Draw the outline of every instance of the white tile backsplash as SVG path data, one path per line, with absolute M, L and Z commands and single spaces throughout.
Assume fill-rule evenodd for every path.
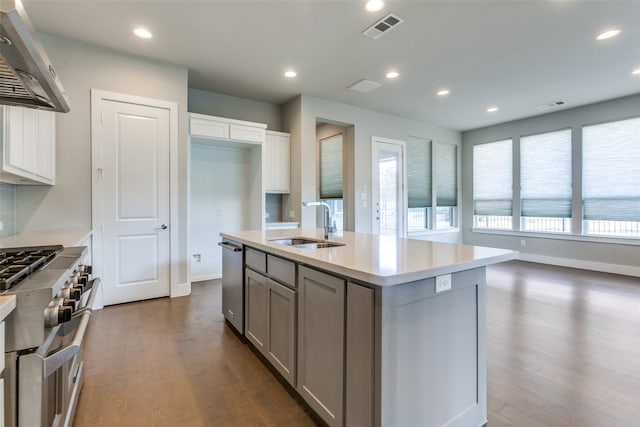
M 16 186 L 11 184 L 0 184 L 0 220 L 3 224 L 2 230 L 0 230 L 0 237 L 6 237 L 15 234 L 16 220 Z
M 265 216 L 267 222 L 278 222 L 282 221 L 283 217 L 282 212 L 282 194 L 266 194 L 265 201 L 265 208 L 267 216 Z

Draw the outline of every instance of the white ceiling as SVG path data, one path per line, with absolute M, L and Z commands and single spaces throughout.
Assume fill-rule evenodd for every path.
M 536 106 L 561 100 L 566 102 L 565 109 L 640 92 L 640 76 L 630 73 L 640 67 L 640 1 L 611 0 L 461 1 L 387 1 L 384 10 L 373 13 L 364 10 L 364 0 L 300 0 L 280 1 L 258 0 L 190 0 L 100 1 L 22 0 L 36 30 L 189 67 L 189 87 L 279 104 L 303 93 L 459 130 L 466 130 L 549 112 L 537 110 Z M 375 41 L 362 35 L 362 31 L 391 11 L 407 20 Z M 347 87 L 363 78 L 383 83 L 381 87 L 367 94 L 349 91 Z M 617 38 L 596 42 L 596 35 L 612 26 L 623 30 Z M 155 34 L 151 40 L 138 39 L 131 33 L 135 26 L 145 26 Z M 385 80 L 385 73 L 393 68 L 401 74 L 395 81 Z M 282 74 L 288 67 L 297 70 L 298 78 L 286 79 Z M 446 99 L 435 95 L 442 87 L 452 90 Z M 500 108 L 495 114 L 485 112 L 493 104 Z

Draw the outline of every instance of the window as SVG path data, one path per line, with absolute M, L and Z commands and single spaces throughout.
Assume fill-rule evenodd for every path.
M 640 118 L 631 119 L 583 127 L 583 172 L 583 234 L 609 236 L 640 237 Z
M 344 231 L 343 219 L 344 215 L 343 208 L 343 133 L 319 140 L 320 160 L 320 199 L 330 205 L 334 222 L 337 231 Z
M 432 189 L 431 170 L 432 160 L 431 156 L 432 144 L 431 140 L 413 137 L 409 137 L 406 144 L 407 158 L 408 217 L 408 232 L 412 232 L 430 229 L 430 215 L 432 203 Z
M 406 144 L 407 160 L 407 192 L 408 200 L 407 221 L 409 233 L 423 231 L 431 229 L 445 229 L 457 227 L 457 146 L 453 144 L 443 143 L 415 137 L 409 137 Z M 435 201 L 435 218 L 432 214 Z
M 520 149 L 521 185 L 520 204 L 521 208 L 520 229 L 524 231 L 555 232 L 571 233 L 572 178 L 571 156 L 571 129 L 559 131 L 523 137 L 520 140 Z
M 512 188 L 513 176 L 512 139 L 474 145 L 473 150 L 473 192 L 474 214 L 474 228 L 495 229 L 512 229 Z
M 320 199 L 343 199 L 343 142 L 342 133 L 334 136 L 320 140 Z
M 456 226 L 457 188 L 457 146 L 452 144 L 448 144 L 437 142 L 435 145 L 435 158 L 436 202 L 436 228 L 441 229 L 452 228 Z

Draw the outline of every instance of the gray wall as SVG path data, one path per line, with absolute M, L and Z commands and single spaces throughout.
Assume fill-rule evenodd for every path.
M 463 225 L 463 243 L 519 250 L 525 259 L 553 262 L 552 258 L 570 259 L 582 261 L 578 263 L 555 262 L 562 265 L 568 265 L 612 271 L 630 273 L 635 270 L 621 269 L 608 270 L 604 264 L 598 268 L 598 263 L 626 266 L 640 267 L 640 246 L 627 243 L 611 243 L 612 239 L 606 239 L 606 243 L 597 239 L 565 240 L 541 237 L 531 234 L 519 232 L 515 234 L 472 232 L 473 216 L 472 170 L 473 145 L 523 135 L 539 133 L 571 127 L 574 142 L 581 142 L 581 129 L 583 125 L 640 116 L 640 94 L 600 103 L 474 130 L 462 133 L 463 147 L 463 172 L 462 191 Z M 574 183 L 578 184 L 582 177 L 574 175 Z M 522 247 L 520 243 L 522 239 L 526 239 L 526 246 Z
M 188 111 L 191 112 L 228 118 L 255 122 L 267 124 L 269 130 L 282 131 L 281 110 L 280 106 L 273 104 L 227 95 L 188 88 Z
M 292 149 L 292 194 L 288 201 L 289 205 L 285 208 L 301 212 L 300 197 L 304 200 L 311 200 L 316 197 L 317 181 L 316 122 L 341 123 L 345 125 L 353 125 L 354 154 L 353 177 L 347 185 L 353 185 L 353 192 L 350 196 L 349 204 L 354 207 L 355 232 L 371 232 L 371 137 L 376 136 L 404 140 L 411 135 L 461 145 L 461 136 L 459 132 L 426 123 L 381 113 L 311 96 L 302 95 L 283 106 L 283 123 L 285 130 L 291 133 Z M 302 227 L 316 227 L 316 209 L 309 207 L 304 209 L 301 217 Z M 367 207 L 362 207 L 361 193 L 366 193 Z M 449 239 L 457 233 L 439 235 L 441 239 Z
M 59 75 L 70 99 L 71 109 L 69 113 L 56 115 L 56 185 L 52 187 L 40 186 L 18 186 L 16 195 L 17 219 L 17 232 L 22 233 L 79 228 L 89 230 L 91 226 L 91 149 L 90 90 L 94 88 L 109 91 L 169 101 L 178 103 L 179 117 L 179 217 L 172 225 L 179 227 L 180 239 L 178 243 L 180 256 L 179 283 L 186 283 L 187 275 L 186 261 L 187 223 L 186 207 L 187 126 L 187 68 L 172 64 L 152 61 L 91 45 L 53 36 L 42 34 L 41 40 Z

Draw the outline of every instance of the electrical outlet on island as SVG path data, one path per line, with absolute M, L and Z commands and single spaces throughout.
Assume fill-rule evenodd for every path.
M 444 291 L 452 289 L 451 288 L 452 283 L 452 278 L 451 274 L 447 274 L 445 275 L 437 276 L 435 282 L 435 291 L 436 293 Z

